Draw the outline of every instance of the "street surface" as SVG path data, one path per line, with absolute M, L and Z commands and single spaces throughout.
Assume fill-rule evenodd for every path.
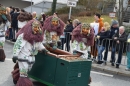
M 104 72 L 92 69 L 91 73 L 92 81 L 92 82 L 90 86 L 130 86 L 130 77 L 121 76 L 110 73 L 106 73 L 106 71 L 104 74 Z M 11 59 L 12 58 L 12 54 L 13 44 L 8 43 L 6 42 L 4 47 L 6 55 L 6 61 L 4 62 L 0 62 L 0 86 L 15 86 L 12 81 L 11 72 L 13 68 L 14 64 Z M 44 85 L 39 83 L 35 83 L 35 86 L 46 86 Z

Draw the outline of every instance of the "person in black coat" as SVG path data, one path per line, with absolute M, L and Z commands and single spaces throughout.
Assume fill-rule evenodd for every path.
M 110 26 L 108 22 L 105 22 L 103 27 L 102 28 L 101 32 L 99 34 L 98 32 L 97 39 L 98 39 L 97 42 L 98 56 L 98 60 L 97 64 L 101 64 L 103 61 L 102 60 L 103 56 L 102 53 L 105 49 L 108 53 L 108 47 L 109 43 L 107 39 L 111 38 L 110 37 Z M 104 61 L 105 65 L 107 60 L 107 59 L 105 56 Z
M 119 31 L 119 27 L 118 22 L 117 20 L 112 20 L 110 31 L 110 39 L 112 39 L 113 35 L 114 35 Z M 109 48 L 112 48 L 112 42 L 114 41 L 111 40 L 107 42 L 109 42 L 108 48 L 105 52 L 104 54 L 104 58 L 107 58 L 108 56 L 108 52 Z M 106 59 L 105 59 L 106 61 L 108 60 Z M 110 61 L 112 61 L 111 59 Z
M 18 17 L 20 13 L 19 10 L 20 12 L 19 8 L 15 8 L 15 11 L 12 15 L 12 22 L 11 26 L 13 31 L 13 40 L 11 41 L 15 42 L 16 40 L 15 35 L 15 31 L 18 32 L 18 21 L 17 17 Z
M 119 66 L 121 63 L 123 51 L 125 41 L 126 43 L 127 38 L 127 34 L 125 32 L 125 27 L 124 26 L 120 26 L 119 29 L 119 31 L 112 37 L 113 41 L 113 42 L 112 46 L 113 44 L 111 56 L 112 61 L 111 65 L 114 66 L 116 58 L 115 60 L 115 56 L 116 48 L 118 48 L 118 58 L 116 62 L 116 68 L 119 68 Z
M 73 30 L 72 20 L 70 19 L 68 19 L 67 22 L 67 24 L 64 30 L 64 32 L 65 38 L 60 39 L 62 40 L 62 50 L 63 48 L 64 43 L 66 43 L 66 47 L 68 52 L 70 51 L 70 43 L 71 37 L 71 33 Z

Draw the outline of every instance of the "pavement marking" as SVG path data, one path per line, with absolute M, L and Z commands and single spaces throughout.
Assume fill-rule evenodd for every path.
M 112 75 L 103 73 L 92 71 L 90 72 L 93 73 L 105 76 L 112 77 L 114 76 Z
M 12 60 L 12 59 L 6 58 L 5 60 L 13 61 Z

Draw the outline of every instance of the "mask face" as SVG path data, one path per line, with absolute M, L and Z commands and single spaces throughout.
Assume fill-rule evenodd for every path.
M 88 24 L 84 23 L 83 23 L 81 28 L 81 32 L 82 34 L 87 35 L 89 33 L 90 27 Z
M 33 34 L 41 34 L 42 32 L 41 28 L 40 27 L 40 23 L 38 21 L 34 21 L 32 24 L 32 28 Z
M 58 26 L 59 25 L 59 21 L 58 17 L 53 17 L 51 21 L 51 24 L 54 26 Z
M 6 9 L 4 7 L 0 7 L 0 15 L 5 15 L 6 13 Z

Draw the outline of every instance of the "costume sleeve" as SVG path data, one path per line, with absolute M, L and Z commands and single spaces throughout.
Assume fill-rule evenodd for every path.
M 42 43 L 39 43 L 38 50 L 42 50 L 46 49 Z
M 13 56 L 18 56 L 23 47 L 25 46 L 26 42 L 23 38 L 23 37 L 22 33 L 21 35 L 19 35 L 14 45 L 13 50 Z

